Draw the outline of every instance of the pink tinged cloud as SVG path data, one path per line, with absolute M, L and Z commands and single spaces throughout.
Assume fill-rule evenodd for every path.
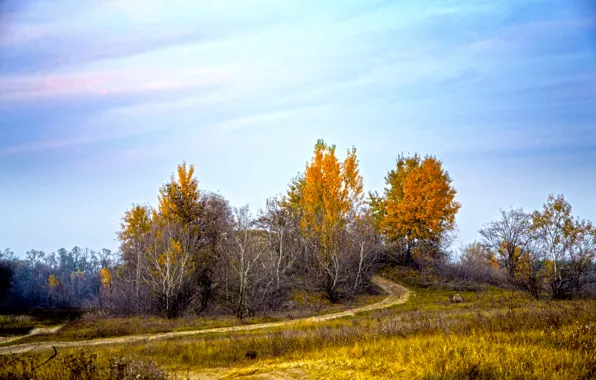
M 64 97 L 87 96 L 102 96 L 169 91 L 222 84 L 226 81 L 227 75 L 223 70 L 213 67 L 205 67 L 196 69 L 176 70 L 152 69 L 132 69 L 76 73 L 17 76 L 0 77 L 0 102 L 31 101 Z

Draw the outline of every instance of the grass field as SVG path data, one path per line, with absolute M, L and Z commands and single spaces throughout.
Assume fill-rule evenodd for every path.
M 120 362 L 122 371 L 147 374 L 147 378 L 163 378 L 165 371 L 183 378 L 257 378 L 370 379 L 374 378 L 435 379 L 518 379 L 522 378 L 551 379 L 596 379 L 596 300 L 555 301 L 535 301 L 518 292 L 488 287 L 467 291 L 456 291 L 439 283 L 435 286 L 404 277 L 403 273 L 384 272 L 385 276 L 407 282 L 413 293 L 408 303 L 384 310 L 365 313 L 320 324 L 303 323 L 262 331 L 253 331 L 144 343 L 97 347 L 86 350 L 64 349 L 55 358 L 34 371 L 38 379 L 79 378 L 110 379 L 119 367 L 113 363 Z M 13 373 L 23 374 L 46 361 L 52 353 L 31 353 L 26 355 L 0 358 L 0 379 L 7 376 L 8 360 Z M 464 297 L 465 303 L 453 304 L 448 299 L 457 292 Z

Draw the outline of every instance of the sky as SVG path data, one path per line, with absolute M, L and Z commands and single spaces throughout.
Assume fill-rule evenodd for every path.
M 289 180 L 303 170 L 319 137 L 336 146 L 340 153 L 356 145 L 366 191 L 383 190 L 385 173 L 394 167 L 399 153 L 437 156 L 451 176 L 462 208 L 457 216 L 458 234 L 454 248 L 477 239 L 482 225 L 498 218 L 500 208 L 519 207 L 529 210 L 540 208 L 550 194 L 564 194 L 577 216 L 596 221 L 596 8 L 590 0 L 371 1 L 119 0 L 53 1 L 0 0 L 0 249 L 7 247 L 22 257 L 30 248 L 51 252 L 63 247 L 118 248 L 116 237 L 122 214 L 135 203 L 156 205 L 158 190 L 183 160 L 195 165 L 201 189 L 222 193 L 234 206 L 249 205 L 255 214 L 267 198 L 286 191 Z

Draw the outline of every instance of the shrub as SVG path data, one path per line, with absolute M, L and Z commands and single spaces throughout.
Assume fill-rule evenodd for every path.
M 56 380 L 62 380 L 66 379 L 75 380 L 163 380 L 170 378 L 168 374 L 162 370 L 152 362 L 135 358 L 115 357 L 107 359 L 83 350 L 62 356 L 56 351 L 48 358 L 40 355 L 34 356 L 0 357 L 0 378 L 11 380 L 31 379 Z

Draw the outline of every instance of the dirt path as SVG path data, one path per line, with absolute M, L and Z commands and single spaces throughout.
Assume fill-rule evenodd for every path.
M 63 326 L 63 325 L 53 327 L 37 328 L 32 329 L 27 335 L 24 335 L 12 337 L 0 337 L 0 344 L 5 344 L 13 342 L 27 337 L 39 335 L 49 335 L 58 333 Z
M 408 289 L 381 277 L 375 276 L 372 280 L 374 284 L 382 288 L 388 295 L 385 299 L 377 303 L 362 307 L 346 311 L 319 316 L 288 321 L 265 323 L 228 327 L 189 331 L 183 331 L 118 337 L 69 342 L 48 342 L 32 343 L 17 345 L 6 347 L 0 347 L 0 355 L 20 354 L 26 352 L 51 349 L 53 347 L 59 348 L 76 347 L 86 347 L 111 344 L 122 344 L 140 342 L 146 342 L 177 337 L 192 336 L 207 334 L 257 330 L 291 325 L 303 322 L 322 322 L 354 315 L 357 313 L 387 308 L 399 304 L 403 304 L 408 300 L 410 293 Z

